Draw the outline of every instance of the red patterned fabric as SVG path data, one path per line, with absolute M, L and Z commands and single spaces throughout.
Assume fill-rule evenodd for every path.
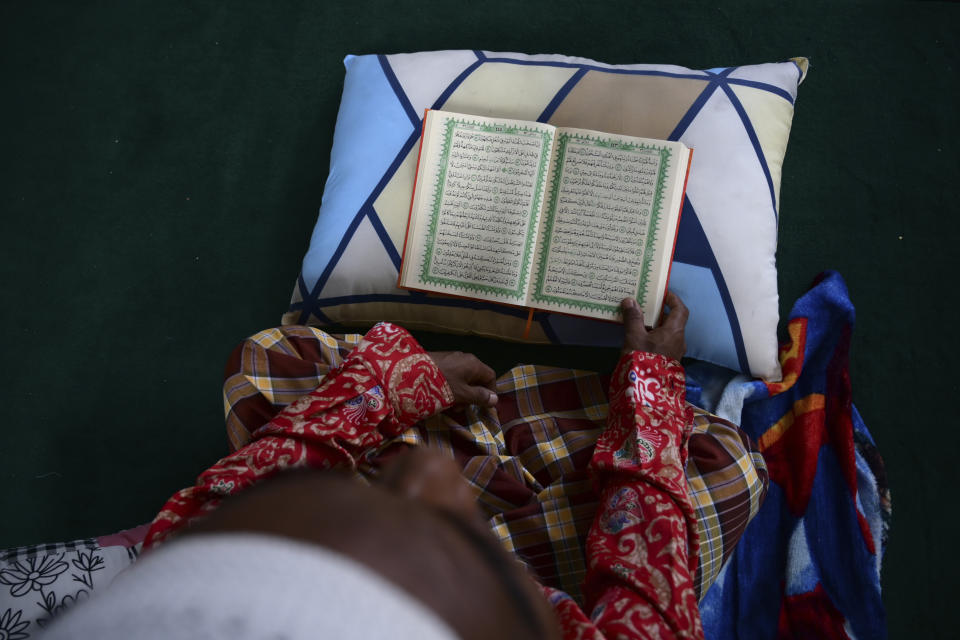
M 634 352 L 623 357 L 612 377 L 607 427 L 598 440 L 590 467 L 601 500 L 587 539 L 586 610 L 591 612 L 591 620 L 570 596 L 549 587 L 543 589 L 556 610 L 566 638 L 703 637 L 693 582 L 697 563 L 696 519 L 685 480 L 686 441 L 693 418 L 684 401 L 684 374 L 679 364 L 661 356 Z M 381 323 L 311 392 L 292 403 L 252 434 L 253 442 L 220 461 L 200 476 L 196 485 L 175 494 L 156 518 L 144 543 L 147 548 L 157 544 L 189 520 L 216 507 L 222 496 L 235 493 L 286 468 L 347 466 L 355 469 L 359 460 L 418 421 L 452 406 L 451 389 L 429 356 L 404 329 Z
M 300 467 L 323 469 L 336 466 L 356 468 L 357 458 L 373 450 L 387 438 L 398 435 L 419 420 L 439 412 L 453 404 L 453 392 L 431 359 L 407 331 L 394 325 L 382 322 L 371 330 L 338 369 L 332 371 L 316 389 L 289 405 L 254 434 L 252 443 L 222 459 L 200 476 L 195 486 L 180 491 L 169 500 L 152 524 L 144 543 L 145 549 L 155 545 L 192 518 L 217 506 L 221 497 L 238 492 L 283 470 Z
M 634 352 L 622 357 L 611 380 L 609 424 L 597 442 L 590 468 L 602 500 L 587 538 L 588 567 L 585 587 L 586 609 L 591 612 L 590 621 L 576 605 L 552 589 L 547 592 L 560 619 L 565 638 L 701 638 L 703 634 L 693 579 L 697 563 L 697 539 L 696 518 L 687 490 L 684 472 L 687 439 L 693 416 L 685 404 L 684 372 L 677 362 L 658 355 Z

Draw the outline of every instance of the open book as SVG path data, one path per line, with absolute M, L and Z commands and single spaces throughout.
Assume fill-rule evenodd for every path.
M 681 143 L 638 138 L 531 122 L 427 110 L 425 119 L 398 286 L 608 320 L 620 320 L 619 303 L 625 297 L 637 298 L 650 325 L 658 318 L 667 284 L 692 151 Z

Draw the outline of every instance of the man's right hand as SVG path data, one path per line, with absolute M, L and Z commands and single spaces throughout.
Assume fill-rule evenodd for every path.
M 669 312 L 665 311 L 658 326 L 648 331 L 645 327 L 643 312 L 636 300 L 627 297 L 620 304 L 625 328 L 624 342 L 621 352 L 626 353 L 635 350 L 660 354 L 679 361 L 685 353 L 684 333 L 689 311 L 679 297 L 668 290 L 664 299 L 664 304 L 669 307 Z
M 454 403 L 459 404 L 473 404 L 490 407 L 495 406 L 498 400 L 496 393 L 496 375 L 494 370 L 478 359 L 475 355 L 461 352 L 442 351 L 444 352 L 427 352 L 447 381 L 454 395 Z

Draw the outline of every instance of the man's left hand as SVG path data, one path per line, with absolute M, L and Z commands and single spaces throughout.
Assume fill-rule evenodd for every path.
M 497 404 L 497 396 L 495 392 L 496 375 L 493 369 L 485 364 L 472 354 L 463 353 L 458 351 L 445 351 L 441 352 L 427 352 L 446 379 L 454 394 L 454 400 L 456 404 L 472 404 L 491 407 Z

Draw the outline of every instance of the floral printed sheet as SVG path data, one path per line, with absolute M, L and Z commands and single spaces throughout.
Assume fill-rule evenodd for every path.
M 25 640 L 38 636 L 51 620 L 80 601 L 87 599 L 95 589 L 103 589 L 124 569 L 136 561 L 148 524 L 116 534 L 61 543 L 34 545 L 0 551 L 0 638 L 11 640 Z

